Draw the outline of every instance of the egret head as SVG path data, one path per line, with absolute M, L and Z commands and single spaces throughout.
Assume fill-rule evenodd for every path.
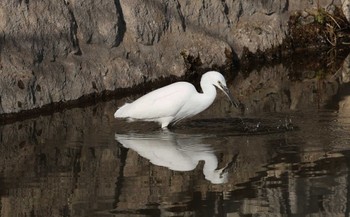
M 220 73 L 216 71 L 209 71 L 203 75 L 202 80 L 205 82 L 207 82 L 215 86 L 224 92 L 231 102 L 235 107 L 239 108 L 240 103 L 233 97 L 230 91 L 227 86 L 226 81 L 223 75 Z

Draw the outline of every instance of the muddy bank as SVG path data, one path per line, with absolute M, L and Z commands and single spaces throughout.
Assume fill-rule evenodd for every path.
M 250 64 L 248 56 L 257 56 L 262 60 L 280 58 L 282 53 L 292 51 L 309 44 L 312 40 L 304 42 L 295 37 L 305 29 L 331 28 L 323 20 L 328 20 L 334 27 L 343 29 L 347 13 L 347 1 L 338 1 L 324 0 L 315 2 L 274 0 L 252 3 L 241 1 L 228 2 L 222 1 L 189 2 L 185 1 L 126 1 L 71 1 L 49 2 L 15 1 L 5 0 L 0 8 L 0 114 L 2 118 L 8 115 L 39 108 L 55 109 L 57 105 L 80 104 L 80 100 L 88 101 L 93 98 L 120 93 L 126 89 L 164 78 L 185 76 L 189 72 L 201 73 L 201 70 L 211 68 L 225 68 L 228 72 L 233 66 Z M 334 38 L 329 35 L 314 44 L 325 46 L 334 46 Z M 317 14 L 320 10 L 324 11 L 321 17 Z M 337 17 L 341 17 L 344 21 L 340 22 Z

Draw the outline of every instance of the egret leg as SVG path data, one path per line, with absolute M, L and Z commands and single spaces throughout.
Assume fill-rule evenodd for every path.
M 162 123 L 161 127 L 162 127 L 163 130 L 167 130 L 168 128 L 169 123 Z
M 160 118 L 159 121 L 161 125 L 161 126 L 164 130 L 165 128 L 167 129 L 169 124 L 170 124 L 173 119 L 173 117 L 162 117 L 164 118 Z

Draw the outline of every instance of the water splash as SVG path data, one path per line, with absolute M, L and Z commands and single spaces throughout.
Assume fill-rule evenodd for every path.
M 241 120 L 242 125 L 241 130 L 242 128 L 244 132 L 248 134 L 262 134 L 277 133 L 289 131 L 292 131 L 296 129 L 296 127 L 293 123 L 291 118 L 287 118 L 276 120 L 266 119 L 262 120 L 256 119 L 249 119 Z
M 287 130 L 289 131 L 294 130 L 294 127 L 292 123 L 292 119 L 290 118 L 286 118 L 283 120 L 279 120 L 279 125 L 277 127 L 278 130 Z

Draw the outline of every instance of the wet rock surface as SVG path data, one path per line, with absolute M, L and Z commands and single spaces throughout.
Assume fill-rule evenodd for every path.
M 64 103 L 80 99 L 84 96 L 100 96 L 112 92 L 117 94 L 119 90 L 170 76 L 183 76 L 191 69 L 198 73 L 202 69 L 221 67 L 243 59 L 246 51 L 254 54 L 278 47 L 283 44 L 290 33 L 289 19 L 294 12 L 302 10 L 311 11 L 321 8 L 345 7 L 347 1 L 298 1 L 272 0 L 260 2 L 228 1 L 147 1 L 71 1 L 45 2 L 4 0 L 0 8 L 0 115 L 14 113 L 58 103 Z M 301 22 L 304 26 L 310 24 L 314 18 L 306 16 Z M 284 47 L 291 50 L 291 43 Z

